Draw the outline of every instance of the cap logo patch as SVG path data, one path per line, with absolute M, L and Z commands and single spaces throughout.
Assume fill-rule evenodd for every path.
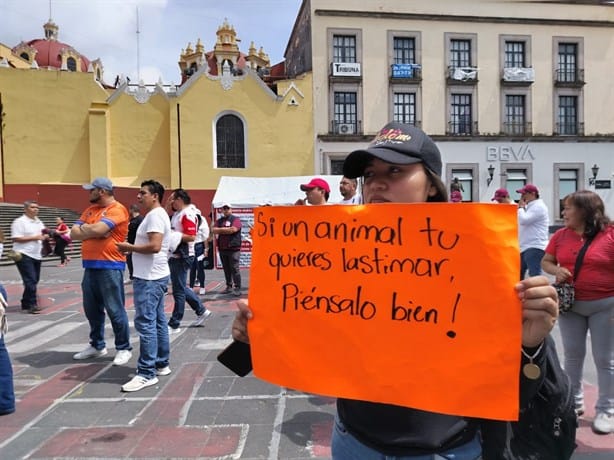
M 411 135 L 405 133 L 399 129 L 382 129 L 377 135 L 373 141 L 371 145 L 375 146 L 387 143 L 391 143 L 398 144 L 402 143 L 407 142 L 411 139 Z

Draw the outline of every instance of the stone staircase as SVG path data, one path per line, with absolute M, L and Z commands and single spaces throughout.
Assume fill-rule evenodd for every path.
M 6 258 L 6 254 L 12 247 L 12 241 L 10 237 L 11 231 L 10 229 L 12 221 L 23 214 L 23 204 L 17 204 L 0 203 L 0 227 L 4 233 L 4 248 L 2 256 L 0 259 L 0 266 L 10 265 L 14 262 Z M 51 228 L 55 228 L 55 218 L 59 216 L 63 218 L 66 224 L 71 227 L 81 214 L 69 209 L 40 206 L 39 217 L 46 227 Z M 65 253 L 73 259 L 80 257 L 81 241 L 74 241 L 66 248 Z M 59 263 L 59 256 L 51 255 L 43 258 L 43 264 L 51 263 L 55 264 Z

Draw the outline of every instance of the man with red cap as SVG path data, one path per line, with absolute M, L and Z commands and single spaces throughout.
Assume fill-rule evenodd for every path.
M 499 203 L 500 204 L 515 204 L 511 199 L 508 190 L 504 188 L 501 188 L 496 190 L 494 195 L 491 201 L 495 201 Z
M 521 265 L 520 280 L 524 279 L 525 271 L 529 269 L 529 276 L 536 276 L 541 275 L 541 261 L 544 256 L 546 247 L 549 240 L 549 218 L 547 206 L 539 196 L 538 188 L 532 184 L 527 184 L 517 191 L 521 196 L 518 206 L 518 231 L 521 256 Z
M 312 205 L 326 205 L 330 195 L 330 186 L 324 179 L 318 178 L 313 178 L 309 183 L 300 185 L 300 189 L 306 193 L 306 199 L 298 199 L 295 203 L 295 205 L 303 205 L 307 204 Z

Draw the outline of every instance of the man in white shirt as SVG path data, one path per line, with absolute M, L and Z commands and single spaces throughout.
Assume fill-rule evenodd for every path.
M 21 254 L 21 258 L 15 262 L 23 282 L 24 289 L 21 301 L 21 306 L 22 310 L 35 314 L 40 313 L 41 309 L 37 303 L 37 285 L 40 279 L 42 241 L 48 238 L 48 235 L 42 233 L 44 225 L 38 217 L 39 207 L 36 201 L 26 201 L 24 204 L 24 215 L 14 220 L 11 226 L 11 237 L 13 241 L 13 250 Z
M 524 279 L 525 273 L 528 268 L 529 276 L 537 276 L 541 274 L 541 261 L 545 253 L 545 249 L 549 240 L 549 219 L 547 206 L 539 196 L 538 188 L 532 184 L 528 184 L 517 191 L 521 196 L 518 206 L 518 223 L 519 241 L 521 256 L 521 265 L 520 280 Z
M 339 190 L 344 199 L 339 204 L 348 205 L 361 204 L 361 200 L 360 196 L 357 192 L 357 185 L 358 187 L 357 179 L 351 179 L 344 176 L 341 180 L 339 186 Z
M 137 373 L 134 378 L 122 386 L 122 391 L 133 392 L 158 383 L 157 375 L 168 375 L 172 372 L 169 366 L 170 345 L 166 318 L 164 310 L 164 300 L 170 275 L 167 259 L 171 229 L 169 218 L 161 204 L 164 194 L 164 188 L 158 181 L 148 180 L 141 183 L 137 199 L 145 213 L 145 217 L 138 227 L 134 243 L 124 242 L 116 243 L 118 249 L 124 253 L 132 253 L 133 267 L 133 285 L 135 312 L 134 325 L 140 337 L 140 353 L 137 365 Z
M 194 260 L 194 243 L 198 229 L 198 221 L 194 206 L 191 206 L 191 197 L 185 189 L 179 188 L 172 192 L 167 202 L 167 209 L 174 211 L 171 220 L 171 229 L 175 232 L 181 232 L 181 242 L 176 251 L 173 252 L 168 260 L 170 271 L 173 298 L 175 302 L 172 314 L 168 323 L 170 333 L 180 333 L 180 324 L 184 315 L 186 302 L 193 309 L 197 317 L 194 326 L 201 326 L 211 314 L 204 306 L 194 291 L 187 286 L 187 274 Z

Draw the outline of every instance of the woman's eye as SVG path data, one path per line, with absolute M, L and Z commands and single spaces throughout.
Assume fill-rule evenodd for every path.
M 364 179 L 372 177 L 374 173 L 372 172 L 374 171 L 365 170 L 363 174 L 363 177 Z

